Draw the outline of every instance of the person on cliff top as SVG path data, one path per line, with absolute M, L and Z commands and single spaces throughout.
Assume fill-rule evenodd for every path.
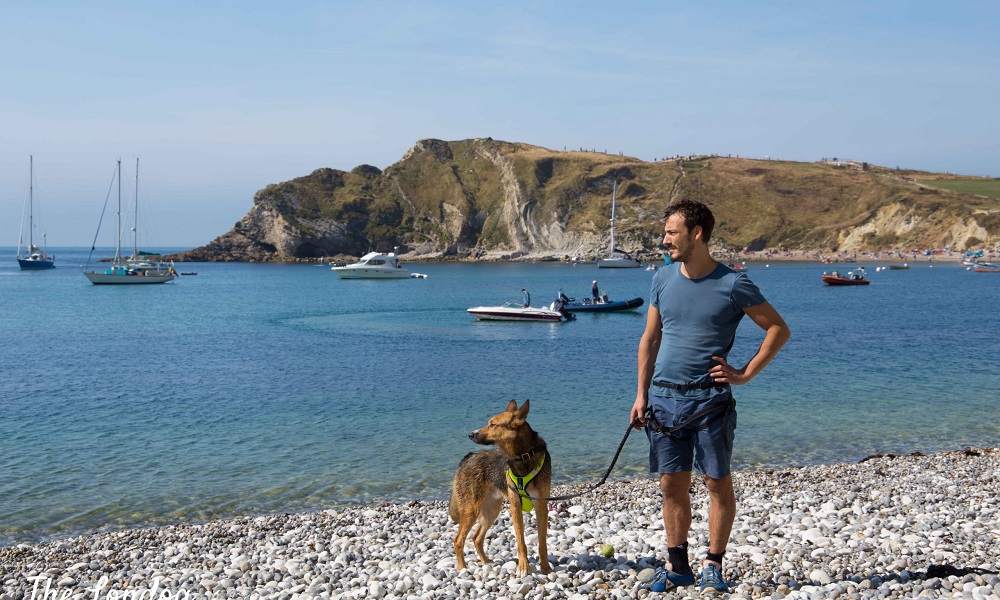
M 629 417 L 636 429 L 645 427 L 649 443 L 649 471 L 658 474 L 663 501 L 662 512 L 668 547 L 668 564 L 658 570 L 647 588 L 657 593 L 696 583 L 688 556 L 688 536 L 692 518 L 690 494 L 693 467 L 703 473 L 710 500 L 708 552 L 701 564 L 700 587 L 702 593 L 723 593 L 729 590 L 723 575 L 723 560 L 737 511 L 731 471 L 731 457 L 737 418 L 731 386 L 747 384 L 769 364 L 790 337 L 789 327 L 744 272 L 736 272 L 713 259 L 707 247 L 714 227 L 714 217 L 706 205 L 685 198 L 666 207 L 663 244 L 672 261 L 654 274 L 646 327 L 638 346 L 638 391 Z M 741 368 L 729 364 L 728 359 L 740 321 L 746 315 L 765 332 L 764 340 L 752 358 Z

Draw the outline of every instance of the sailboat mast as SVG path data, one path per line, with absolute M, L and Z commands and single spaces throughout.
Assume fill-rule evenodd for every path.
M 138 192 L 139 178 L 138 180 L 139 172 L 139 159 L 137 156 L 136 163 L 135 188 L 134 201 L 134 214 L 133 237 L 133 260 L 138 260 L 137 225 L 138 227 Z
M 120 158 L 117 162 L 117 168 L 118 190 L 117 194 L 118 198 L 117 215 L 117 236 L 115 262 L 116 264 L 120 262 L 121 254 L 121 234 L 120 236 L 121 228 L 121 162 Z
M 28 251 L 29 257 L 33 250 L 33 172 L 33 155 L 29 155 L 29 246 Z
M 616 202 L 616 198 L 617 180 L 614 180 L 613 185 L 613 199 L 612 208 L 611 225 L 610 246 L 609 257 L 613 257 L 615 249 L 614 234 L 615 214 Z

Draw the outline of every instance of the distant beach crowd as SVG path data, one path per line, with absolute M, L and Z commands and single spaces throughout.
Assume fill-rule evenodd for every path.
M 891 250 L 872 252 L 843 251 L 831 252 L 778 249 L 766 249 L 755 252 L 744 251 L 740 252 L 726 251 L 717 252 L 716 256 L 722 261 L 734 262 L 739 261 L 816 261 L 826 263 L 849 262 L 960 262 L 964 260 L 981 260 L 988 261 L 1000 258 L 1000 249 L 978 253 L 971 253 L 948 249 L 922 250 Z

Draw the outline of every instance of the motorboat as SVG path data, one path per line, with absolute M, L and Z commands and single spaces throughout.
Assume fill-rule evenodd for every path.
M 748 271 L 748 267 L 744 264 L 733 263 L 729 263 L 727 266 L 731 269 L 738 272 L 744 272 Z
M 901 264 L 903 265 L 891 264 L 888 267 L 889 270 L 909 270 L 910 266 L 906 263 Z
M 585 298 L 579 301 L 574 298 L 570 298 L 569 301 L 563 304 L 563 308 L 570 312 L 610 312 L 635 310 L 644 304 L 644 300 L 641 297 L 628 300 L 610 301 L 606 295 L 602 295 L 596 302 L 591 298 Z
M 608 257 L 598 260 L 597 264 L 598 268 L 637 268 L 642 266 L 641 262 L 631 256 L 626 252 L 615 247 L 614 228 L 615 219 L 616 201 L 617 179 L 613 183 L 613 195 L 610 234 L 610 248 Z
M 977 272 L 992 273 L 1000 273 L 1000 264 L 987 262 L 977 261 L 973 266 L 973 271 Z
M 566 318 L 562 312 L 552 307 L 544 308 L 528 307 L 518 304 L 507 302 L 500 306 L 483 306 L 468 308 L 467 312 L 480 320 L 521 321 L 529 321 L 558 322 Z
M 836 270 L 829 274 L 824 272 L 822 279 L 823 283 L 832 286 L 867 285 L 871 283 L 865 277 L 865 273 L 863 268 L 859 268 L 848 272 L 847 275 L 840 275 Z
M 388 279 L 425 278 L 427 275 L 412 273 L 403 268 L 398 256 L 398 246 L 391 253 L 370 252 L 361 257 L 358 262 L 345 265 L 334 265 L 330 269 L 342 279 Z

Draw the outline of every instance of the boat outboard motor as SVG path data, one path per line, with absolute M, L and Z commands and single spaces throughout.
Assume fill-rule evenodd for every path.
M 574 320 L 575 316 L 570 312 L 564 308 L 564 304 L 561 300 L 557 300 L 550 305 L 550 310 L 556 311 L 560 313 L 565 320 Z
M 568 321 L 575 320 L 576 318 L 574 314 L 568 311 L 564 308 L 560 307 L 559 311 L 562 316 Z

